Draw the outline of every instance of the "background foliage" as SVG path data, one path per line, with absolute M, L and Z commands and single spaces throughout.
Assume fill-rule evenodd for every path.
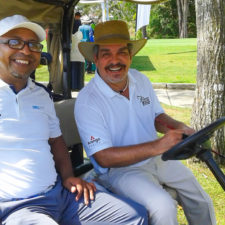
M 159 4 L 152 5 L 151 9 L 150 18 L 150 24 L 146 27 L 147 33 L 148 38 L 179 38 L 178 17 L 176 0 L 170 0 L 163 3 Z M 132 36 L 135 37 L 136 17 L 136 10 L 137 4 L 127 2 L 123 1 L 113 0 L 115 1 L 109 1 L 109 20 L 115 19 L 119 19 L 123 20 L 127 22 L 130 28 Z M 96 23 L 101 22 L 102 13 L 101 4 L 80 4 L 80 3 L 76 6 L 75 11 L 80 11 L 82 15 L 88 15 Z M 188 37 L 196 37 L 196 30 L 195 1 L 193 0 L 189 0 L 188 25 Z M 142 32 L 139 30 L 136 35 L 137 38 L 140 38 L 142 36 Z

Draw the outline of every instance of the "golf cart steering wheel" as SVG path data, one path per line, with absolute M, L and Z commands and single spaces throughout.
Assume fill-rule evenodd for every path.
M 225 124 L 225 117 L 223 117 L 207 126 L 195 133 L 189 136 L 184 135 L 184 140 L 174 146 L 162 155 L 162 160 L 166 161 L 167 160 L 177 160 L 186 159 L 191 157 L 199 153 L 202 149 L 202 145 L 212 136 L 213 132 L 221 127 Z

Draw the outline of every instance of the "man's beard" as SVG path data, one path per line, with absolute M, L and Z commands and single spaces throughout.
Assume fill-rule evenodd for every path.
M 18 79 L 25 80 L 27 80 L 32 73 L 36 68 L 35 66 L 29 68 L 29 70 L 22 73 L 17 72 L 17 71 L 10 63 L 9 68 L 10 74 L 14 77 Z M 25 60 L 29 60 L 33 65 L 35 62 L 35 57 L 32 55 L 25 55 L 22 53 L 17 53 L 13 54 L 10 58 L 12 60 L 14 60 L 18 58 L 20 59 L 21 58 Z
M 31 73 L 20 74 L 14 71 L 12 71 L 11 74 L 12 76 L 18 79 L 25 80 L 27 80 L 31 74 Z

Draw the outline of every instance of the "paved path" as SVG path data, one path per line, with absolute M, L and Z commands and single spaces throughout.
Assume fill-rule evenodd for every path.
M 168 105 L 176 106 L 181 107 L 192 107 L 193 102 L 194 98 L 195 92 L 194 90 L 189 90 L 171 89 L 155 89 L 155 91 L 159 99 L 159 101 Z

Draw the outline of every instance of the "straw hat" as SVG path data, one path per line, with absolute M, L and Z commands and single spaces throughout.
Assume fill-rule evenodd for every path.
M 118 20 L 113 20 L 97 24 L 95 28 L 94 35 L 95 41 L 93 42 L 80 42 L 78 46 L 81 53 L 88 61 L 94 61 L 94 54 L 93 49 L 94 45 L 103 45 L 114 44 L 131 43 L 133 46 L 131 53 L 133 57 L 137 52 L 143 48 L 146 43 L 147 39 L 135 40 L 130 40 L 130 37 L 127 25 L 124 21 Z

